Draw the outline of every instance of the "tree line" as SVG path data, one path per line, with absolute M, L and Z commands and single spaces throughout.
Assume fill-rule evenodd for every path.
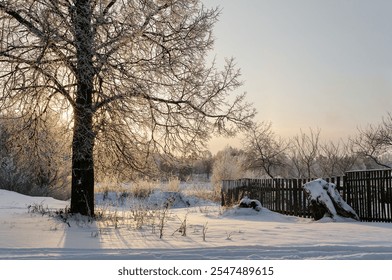
M 284 139 L 275 133 L 270 122 L 253 123 L 246 131 L 242 139 L 243 146 L 239 148 L 227 147 L 223 150 L 218 152 L 214 158 L 212 181 L 217 189 L 219 189 L 221 180 L 231 180 L 243 178 L 325 178 L 344 175 L 345 171 L 356 170 L 364 170 L 386 168 L 392 168 L 392 117 L 389 113 L 379 124 L 370 124 L 363 128 L 359 128 L 356 135 L 336 142 L 332 141 L 324 141 L 321 136 L 321 129 L 310 129 L 306 131 L 300 131 L 294 138 Z
M 392 167 L 391 135 L 392 116 L 388 114 L 380 123 L 358 129 L 358 133 L 354 137 L 336 142 L 322 140 L 322 130 L 318 129 L 301 130 L 294 138 L 284 139 L 276 134 L 270 122 L 253 123 L 243 134 L 243 147 L 237 148 L 228 146 L 214 154 L 207 150 L 185 156 L 176 157 L 162 153 L 151 154 L 148 160 L 150 170 L 142 172 L 124 164 L 118 165 L 112 160 L 112 155 L 108 156 L 97 148 L 95 181 L 126 182 L 142 178 L 149 180 L 169 180 L 174 177 L 182 181 L 192 180 L 211 181 L 219 194 L 220 181 L 226 179 L 253 178 L 311 178 L 339 176 L 350 170 L 362 170 Z M 44 122 L 34 119 L 17 122 L 12 117 L 0 120 L 0 187 L 28 194 L 52 196 L 65 199 L 71 196 L 71 131 L 66 118 L 62 118 L 53 113 Z

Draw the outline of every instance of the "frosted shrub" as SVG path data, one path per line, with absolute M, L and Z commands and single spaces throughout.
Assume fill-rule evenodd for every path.
M 199 198 L 199 199 L 208 200 L 219 201 L 219 197 L 214 196 L 214 190 L 211 184 L 209 183 L 193 183 L 186 187 L 186 190 L 183 191 L 186 195 Z
M 63 123 L 56 116 L 48 114 L 45 121 L 36 121 L 34 125 L 26 126 L 22 125 L 25 117 L 20 117 L 20 121 L 16 122 L 12 119 L 15 115 L 9 114 L 6 119 L 0 119 L 0 187 L 6 189 L 24 194 L 36 196 L 50 196 L 60 199 L 68 199 L 70 195 L 69 187 L 71 179 L 70 166 L 70 142 Z
M 244 154 L 240 151 L 231 147 L 226 147 L 224 150 L 217 153 L 216 158 L 213 165 L 213 171 L 211 180 L 214 187 L 215 193 L 215 198 L 220 198 L 220 194 L 222 185 L 222 180 L 232 180 L 239 179 L 244 177 L 243 162 L 245 158 Z
M 132 182 L 131 190 L 130 190 L 132 195 L 135 197 L 140 198 L 146 198 L 153 192 L 160 187 L 158 185 L 155 181 L 138 180 L 133 183 Z
M 180 192 L 180 180 L 177 178 L 171 178 L 166 185 L 166 190 L 170 192 Z
M 96 193 L 106 193 L 112 192 L 121 193 L 126 191 L 126 187 L 123 186 L 123 185 L 116 183 L 107 182 L 103 182 L 96 185 L 95 190 Z

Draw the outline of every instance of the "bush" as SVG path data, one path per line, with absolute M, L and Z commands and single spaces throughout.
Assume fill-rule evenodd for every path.
M 165 187 L 166 191 L 173 192 L 180 192 L 180 180 L 177 178 L 170 178 Z
M 243 177 L 245 172 L 242 167 L 245 155 L 240 151 L 231 147 L 226 147 L 224 150 L 217 153 L 213 166 L 212 181 L 214 188 L 215 192 L 215 196 L 220 199 L 220 195 L 222 184 L 222 180 L 232 180 L 239 179 Z
M 154 181 L 140 180 L 138 180 L 132 183 L 130 191 L 133 196 L 137 198 L 145 198 L 149 197 L 151 193 L 152 193 L 159 188 L 159 183 L 158 183 Z
M 200 183 L 197 182 L 193 183 L 187 183 L 185 188 L 181 191 L 186 195 L 189 196 L 196 197 L 203 200 L 219 202 L 220 200 L 220 196 L 216 196 L 215 193 L 214 189 L 210 183 Z
M 70 141 L 67 141 L 68 134 L 64 133 L 65 129 L 57 118 L 52 116 L 44 121 L 37 121 L 32 125 L 22 125 L 28 120 L 12 119 L 11 115 L 9 119 L 0 119 L 0 188 L 18 192 L 28 195 L 41 196 L 50 196 L 60 199 L 66 199 L 70 197 Z

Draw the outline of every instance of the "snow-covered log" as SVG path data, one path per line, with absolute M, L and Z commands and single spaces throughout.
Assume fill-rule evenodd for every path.
M 254 199 L 250 199 L 246 196 L 243 198 L 242 198 L 239 204 L 239 207 L 242 208 L 252 208 L 257 211 L 260 211 L 262 209 L 262 205 L 260 201 Z
M 318 220 L 326 216 L 328 217 L 335 218 L 336 216 L 340 216 L 360 220 L 357 214 L 350 205 L 347 204 L 342 198 L 336 188 L 336 185 L 328 182 L 322 179 L 318 179 L 313 181 L 306 183 L 303 187 L 308 196 L 309 201 L 311 206 L 314 219 Z

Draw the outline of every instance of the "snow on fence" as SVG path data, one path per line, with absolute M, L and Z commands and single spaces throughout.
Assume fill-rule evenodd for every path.
M 304 184 L 315 179 L 252 179 L 224 180 L 222 186 L 222 205 L 230 205 L 237 204 L 244 196 L 261 201 L 263 206 L 273 211 L 288 215 L 303 217 L 312 217 L 306 194 L 303 189 Z M 354 171 L 346 172 L 345 176 L 326 178 L 323 179 L 336 185 L 338 190 L 342 197 L 359 215 L 361 221 L 392 222 L 392 170 L 371 170 L 369 171 Z

